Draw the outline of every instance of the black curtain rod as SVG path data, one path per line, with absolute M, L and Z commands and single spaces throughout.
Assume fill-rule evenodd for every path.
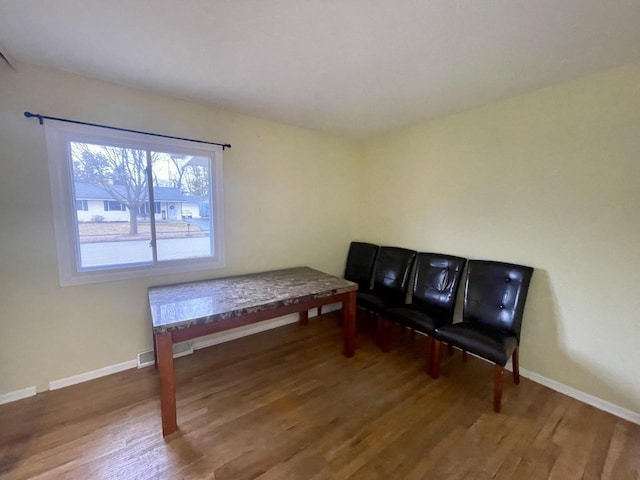
M 182 140 L 199 143 L 220 146 L 224 149 L 231 148 L 231 144 L 225 144 L 205 141 L 181 137 L 172 136 L 148 132 L 105 125 L 79 121 L 31 113 L 32 112 L 24 111 L 24 116 L 28 118 L 38 118 L 40 125 L 43 125 L 45 119 L 59 121 L 69 123 L 91 126 L 132 133 L 140 134 L 177 140 Z

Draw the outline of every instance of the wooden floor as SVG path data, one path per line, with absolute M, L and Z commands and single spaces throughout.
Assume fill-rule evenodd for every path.
M 640 479 L 640 427 L 588 406 L 525 379 L 519 386 L 505 380 L 502 414 L 492 413 L 492 366 L 472 357 L 463 365 L 459 353 L 443 361 L 441 378 L 434 382 L 422 370 L 423 337 L 411 343 L 409 335 L 396 331 L 391 352 L 384 355 L 375 347 L 368 332 L 358 334 L 359 349 L 352 360 L 341 356 L 342 341 L 333 313 L 311 321 L 308 327 L 291 325 L 199 351 L 176 361 L 179 432 L 164 440 L 161 435 L 157 374 L 154 368 L 132 370 L 13 403 L 0 406 L 0 478 L 17 479 L 47 478 L 96 479 L 403 479 Z

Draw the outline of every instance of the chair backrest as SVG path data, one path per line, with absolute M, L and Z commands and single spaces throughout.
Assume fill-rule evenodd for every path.
M 414 282 L 412 303 L 442 321 L 452 323 L 456 298 L 466 260 L 467 259 L 455 256 L 432 253 L 418 253 L 416 263 L 416 272 Z
M 519 341 L 524 307 L 533 271 L 531 267 L 500 262 L 477 260 L 469 260 L 465 288 L 463 312 L 463 321 L 480 323 L 514 335 Z
M 371 282 L 375 263 L 380 246 L 362 242 L 351 242 L 346 265 L 344 278 L 353 282 L 358 283 L 360 290 L 369 290 L 371 287 Z
M 374 281 L 373 290 L 377 293 L 387 298 L 393 302 L 404 304 L 406 299 L 409 278 L 417 253 L 418 252 L 398 247 L 384 247 L 380 247 L 374 271 Z

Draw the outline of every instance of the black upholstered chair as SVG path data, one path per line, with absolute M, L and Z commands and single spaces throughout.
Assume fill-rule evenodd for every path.
M 378 341 L 380 342 L 382 336 L 381 331 L 383 326 L 381 314 L 385 309 L 405 304 L 410 276 L 417 252 L 399 247 L 380 247 L 374 270 L 373 281 L 373 288 L 368 291 L 358 291 L 355 305 L 376 315 L 378 323 Z
M 443 326 L 452 323 L 456 298 L 466 259 L 460 257 L 433 253 L 418 253 L 417 258 L 411 304 L 385 309 L 382 315 L 384 319 L 399 324 L 428 335 L 426 353 L 426 371 L 431 374 L 432 360 L 433 334 L 437 327 Z M 388 329 L 385 328 L 384 350 L 388 350 Z
M 460 348 L 465 356 L 467 351 L 495 363 L 493 407 L 496 412 L 500 412 L 504 367 L 511 356 L 513 360 L 513 373 L 514 383 L 519 384 L 518 350 L 524 309 L 529 286 L 533 271 L 531 267 L 493 261 L 469 260 L 465 286 L 462 322 L 435 328 L 434 339 L 432 377 L 437 379 L 439 375 L 440 351 L 441 342 Z
M 373 272 L 378 253 L 380 247 L 371 243 L 361 242 L 352 242 L 350 245 L 346 264 L 344 278 L 358 284 L 358 292 L 370 291 L 371 287 Z M 318 315 L 322 314 L 322 307 L 318 307 Z
M 351 242 L 346 264 L 344 278 L 358 284 L 359 291 L 367 291 L 371 289 L 371 283 L 375 264 L 380 246 L 362 242 Z

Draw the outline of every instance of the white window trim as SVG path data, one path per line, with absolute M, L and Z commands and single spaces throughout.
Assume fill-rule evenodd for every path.
M 60 282 L 61 286 L 68 286 L 205 270 L 225 267 L 224 203 L 223 192 L 222 147 L 183 140 L 177 140 L 74 124 L 55 122 L 45 122 L 46 138 L 54 225 Z M 177 148 L 182 152 L 198 156 L 208 156 L 212 159 L 210 171 L 211 179 L 210 184 L 213 209 L 210 213 L 213 231 L 215 257 L 210 257 L 164 261 L 154 264 L 109 268 L 87 271 L 78 271 L 75 235 L 75 200 L 72 195 L 72 180 L 67 149 L 69 140 L 78 137 L 83 141 L 96 143 L 109 142 L 134 148 L 164 151 Z

